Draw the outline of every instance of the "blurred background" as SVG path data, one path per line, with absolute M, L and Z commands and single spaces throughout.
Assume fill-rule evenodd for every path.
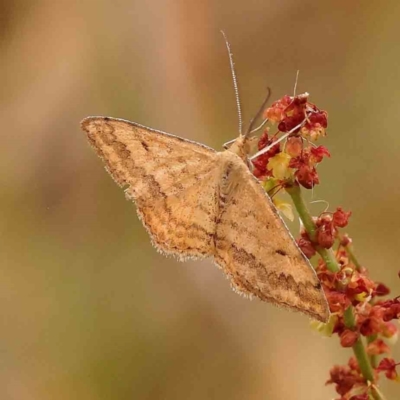
M 256 301 L 248 301 L 234 294 L 222 273 L 210 261 L 180 263 L 157 254 L 137 218 L 134 207 L 105 172 L 102 164 L 88 144 L 78 122 L 87 115 L 105 115 L 123 118 L 204 143 L 217 149 L 237 135 L 237 115 L 227 53 L 220 29 L 225 30 L 234 53 L 245 120 L 253 116 L 270 85 L 274 100 L 293 92 L 296 70 L 300 70 L 298 92 L 311 92 L 310 101 L 329 112 L 328 137 L 321 141 L 333 155 L 319 167 L 321 183 L 314 191 L 314 199 L 326 199 L 333 210 L 337 205 L 354 212 L 349 229 L 360 261 L 370 268 L 371 276 L 390 285 L 395 296 L 400 294 L 398 254 L 400 230 L 399 148 L 400 96 L 399 2 L 266 0 L 189 2 L 180 0 L 120 1 L 13 0 L 0 2 L 0 77 L 0 117 L 3 122 L 0 164 L 0 261 L 0 398 L 5 400 L 96 399 L 255 399 L 316 400 L 336 398 L 334 388 L 323 386 L 334 363 L 346 363 L 351 352 L 340 347 L 336 338 L 326 339 L 310 329 L 308 318 Z M 390 381 L 381 387 L 389 399 L 399 398 L 400 388 Z M 313 213 L 320 213 L 322 205 L 313 205 Z M 398 345 L 394 356 L 400 356 Z

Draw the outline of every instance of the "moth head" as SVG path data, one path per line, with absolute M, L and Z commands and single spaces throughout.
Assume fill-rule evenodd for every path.
M 239 156 L 242 160 L 247 161 L 248 155 L 253 153 L 256 149 L 258 140 L 256 137 L 247 137 L 241 134 L 238 138 L 224 145 L 225 149 Z

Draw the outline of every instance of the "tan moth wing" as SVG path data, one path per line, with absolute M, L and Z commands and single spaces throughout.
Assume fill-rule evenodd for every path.
M 116 182 L 121 186 L 128 186 L 125 191 L 127 197 L 135 201 L 139 217 L 147 229 L 156 248 L 162 252 L 175 255 L 179 258 L 199 258 L 213 255 L 214 249 L 215 217 L 218 207 L 216 193 L 218 182 L 216 163 L 217 154 L 214 150 L 203 145 L 145 127 L 128 121 L 104 117 L 90 117 L 82 120 L 82 128 L 86 131 L 91 144 L 106 164 L 106 168 Z
M 231 279 L 234 288 L 238 291 L 250 296 L 254 295 L 263 300 L 271 302 L 277 305 L 300 311 L 316 319 L 326 322 L 329 317 L 329 309 L 319 281 L 311 265 L 297 246 L 294 240 L 274 206 L 262 187 L 243 162 L 234 154 L 225 152 L 220 154 L 226 159 L 227 170 L 225 180 L 226 184 L 221 187 L 221 211 L 218 221 L 216 235 L 216 247 L 215 260 L 224 270 Z
M 175 255 L 180 259 L 189 258 L 212 257 L 230 278 L 234 287 L 240 292 L 298 311 L 325 322 L 329 315 L 327 303 L 314 270 L 296 245 L 269 198 L 240 157 L 228 151 L 218 153 L 206 146 L 164 133 L 127 121 L 105 117 L 89 117 L 82 121 L 82 127 L 87 133 L 90 142 L 105 163 L 108 171 L 120 186 L 128 186 L 125 190 L 127 197 L 135 201 L 139 215 L 148 231 L 156 248 L 163 252 Z

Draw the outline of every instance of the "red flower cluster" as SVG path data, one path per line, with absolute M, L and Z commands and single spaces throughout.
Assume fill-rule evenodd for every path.
M 385 311 L 383 317 L 384 320 L 387 321 L 394 319 L 400 319 L 400 296 L 392 300 L 388 300 L 380 303 L 380 307 L 384 309 Z M 382 295 L 385 295 L 389 293 L 389 289 L 384 285 L 383 284 L 379 284 L 379 291 L 383 293 Z
M 382 359 L 377 368 L 377 371 L 381 372 L 385 372 L 385 375 L 388 379 L 393 380 L 397 380 L 398 376 L 396 369 L 396 368 L 400 363 L 395 363 L 395 361 L 391 358 L 385 358 L 383 359 Z
M 384 357 L 377 366 L 374 357 L 387 354 L 391 351 L 385 340 L 395 338 L 398 333 L 398 327 L 390 321 L 400 318 L 400 297 L 385 301 L 379 300 L 379 297 L 389 294 L 389 288 L 383 284 L 373 281 L 365 268 L 356 266 L 352 261 L 350 248 L 351 240 L 345 235 L 342 239 L 338 233 L 338 227 L 346 226 L 350 213 L 346 213 L 340 207 L 326 223 L 326 218 L 323 214 L 317 221 L 318 230 L 323 227 L 323 234 L 337 242 L 338 246 L 335 254 L 340 270 L 336 272 L 330 271 L 321 259 L 316 269 L 329 304 L 332 315 L 331 333 L 338 335 L 342 347 L 353 347 L 364 336 L 367 340 L 366 353 L 370 360 L 374 378 L 372 382 L 368 382 L 362 374 L 356 359 L 351 358 L 348 365 L 342 366 L 334 366 L 330 372 L 330 378 L 326 384 L 335 384 L 336 390 L 341 396 L 339 400 L 368 399 L 372 389 L 371 384 L 376 385 L 379 379 L 379 373 L 384 373 L 387 378 L 393 380 L 400 380 L 395 367 L 399 365 L 392 358 Z M 309 254 L 311 248 L 315 254 L 317 247 L 322 245 L 318 233 L 316 245 L 303 237 L 298 241 L 304 251 L 303 243 L 306 243 L 305 249 Z M 353 321 L 352 325 L 348 323 L 348 315 L 350 311 Z M 335 230 L 333 235 L 325 232 Z
M 316 271 L 327 298 L 332 316 L 331 320 L 323 327 L 330 335 L 337 334 L 343 348 L 353 347 L 356 358 L 351 357 L 347 365 L 332 367 L 327 384 L 334 384 L 341 400 L 369 400 L 371 395 L 376 398 L 377 381 L 383 373 L 388 379 L 400 381 L 396 368 L 400 364 L 387 356 L 390 350 L 385 340 L 397 338 L 398 328 L 392 321 L 400 318 L 400 296 L 390 300 L 381 300 L 380 297 L 390 294 L 389 288 L 383 284 L 372 280 L 368 275 L 368 271 L 358 263 L 352 251 L 350 238 L 338 231 L 348 225 L 351 214 L 338 207 L 334 213 L 324 212 L 314 220 L 314 231 L 303 229 L 297 243 L 305 255 L 310 259 L 317 253 L 329 252 L 331 258 L 337 260 L 334 268 L 321 259 L 316 267 Z M 324 136 L 327 125 L 327 113 L 308 102 L 308 93 L 294 97 L 286 96 L 275 102 L 264 112 L 264 117 L 278 124 L 278 131 L 271 138 L 266 131 L 261 137 L 258 145 L 259 151 L 274 143 L 279 133 L 285 133 L 287 137 L 285 144 L 277 143 L 253 161 L 255 176 L 266 181 L 288 188 L 298 184 L 308 189 L 319 183 L 319 178 L 316 168 L 324 157 L 330 157 L 329 151 L 323 146 L 316 147 L 309 142 Z M 384 357 L 378 362 L 377 357 Z
M 290 134 L 282 149 L 279 143 L 274 146 L 268 151 L 258 157 L 253 161 L 254 169 L 254 175 L 260 179 L 266 179 L 274 177 L 273 170 L 267 165 L 272 158 L 280 153 L 284 153 L 288 155 L 290 159 L 285 180 L 289 182 L 295 180 L 305 188 L 310 189 L 320 182 L 316 169 L 317 164 L 321 162 L 324 157 L 330 157 L 329 151 L 323 146 L 313 147 L 309 144 L 309 140 L 315 140 L 325 135 L 325 130 L 327 126 L 327 113 L 318 109 L 316 106 L 308 102 L 308 93 L 294 97 L 285 96 L 281 99 L 273 103 L 271 107 L 266 110 L 264 116 L 274 123 L 278 123 L 278 132 L 270 138 L 268 135 L 268 131 L 264 132 L 258 144 L 259 151 L 260 150 L 272 144 L 280 132 Z M 281 182 L 283 187 L 287 182 Z M 306 146 L 302 143 L 306 139 Z M 275 177 L 282 181 L 279 177 Z
M 321 214 L 315 222 L 316 224 L 316 236 L 312 242 L 307 232 L 303 229 L 301 232 L 301 236 L 297 243 L 307 257 L 310 258 L 316 254 L 316 246 L 328 249 L 332 247 L 336 239 L 340 238 L 338 229 L 347 226 L 350 215 L 351 217 L 351 212 L 344 212 L 341 207 L 338 207 L 336 211 L 332 214 L 326 213 Z M 346 235 L 342 242 L 343 247 L 347 242 L 349 245 L 349 239 Z
M 257 178 L 262 179 L 272 177 L 272 171 L 267 169 L 267 167 L 269 160 L 281 151 L 279 142 L 269 150 L 265 153 L 256 158 L 253 162 L 254 169 L 253 173 Z M 259 140 L 258 145 L 258 150 L 261 150 L 266 147 L 272 144 L 276 140 L 274 136 L 270 138 L 268 134 L 268 129 L 262 135 Z
M 359 400 L 363 399 L 368 400 L 368 397 L 354 397 L 357 396 L 364 395 L 367 390 L 367 386 L 361 374 L 358 364 L 354 357 L 351 357 L 347 365 L 343 366 L 335 366 L 331 369 L 330 374 L 330 378 L 325 384 L 335 384 L 337 392 L 342 396 L 341 400 Z M 362 392 L 358 394 L 357 392 Z
M 316 170 L 316 166 L 325 156 L 330 157 L 329 151 L 323 146 L 319 146 L 315 148 L 313 147 L 305 148 L 298 156 L 291 159 L 289 167 L 296 169 L 294 175 L 296 179 L 301 185 L 307 189 L 310 189 L 314 187 L 314 185 L 319 183 L 319 178 Z
M 388 294 L 389 290 L 384 284 L 373 281 L 365 268 L 355 266 L 351 259 L 349 249 L 351 241 L 347 236 L 341 240 L 337 234 L 334 236 L 338 243 L 338 247 L 336 251 L 336 259 L 341 269 L 337 272 L 331 272 L 322 260 L 318 264 L 317 273 L 325 292 L 333 317 L 332 334 L 338 334 L 341 346 L 346 348 L 354 346 L 361 337 L 368 338 L 366 352 L 369 357 L 374 374 L 374 385 L 378 382 L 380 372 L 384 372 L 388 379 L 398 380 L 396 369 L 397 364 L 391 358 L 384 358 L 378 366 L 373 364 L 372 357 L 389 353 L 389 347 L 385 340 L 395 338 L 398 333 L 398 328 L 390 321 L 400 318 L 400 302 L 399 298 L 383 301 L 378 298 Z M 342 396 L 339 400 L 369 399 L 368 395 L 371 389 L 359 370 L 356 360 L 352 359 L 348 366 L 334 366 L 330 372 L 331 378 L 327 383 L 335 383 L 337 392 Z M 349 214 L 338 209 L 336 217 L 330 218 L 329 229 L 336 229 L 342 225 L 347 225 Z M 350 310 L 354 319 L 354 325 L 349 325 L 346 319 Z M 310 241 L 307 246 L 314 246 Z M 323 222 L 320 226 L 324 226 Z
M 295 135 L 299 135 L 312 140 L 316 140 L 321 136 L 325 136 L 325 130 L 327 127 L 327 112 L 320 110 L 313 104 L 308 101 L 308 92 L 300 95 L 292 97 L 287 95 L 272 104 L 273 105 L 265 110 L 264 117 L 274 123 L 278 123 L 278 130 L 282 132 L 291 132 Z

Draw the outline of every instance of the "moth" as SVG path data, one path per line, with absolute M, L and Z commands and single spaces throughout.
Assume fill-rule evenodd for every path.
M 121 119 L 97 116 L 86 118 L 80 123 L 90 143 L 105 164 L 107 170 L 118 185 L 125 188 L 126 197 L 136 203 L 137 212 L 157 250 L 168 255 L 174 255 L 180 260 L 189 259 L 212 258 L 229 278 L 236 292 L 300 312 L 325 323 L 329 317 L 329 308 L 318 278 L 310 263 L 298 247 L 272 202 L 248 167 L 248 135 L 240 134 L 228 149 L 218 152 L 207 146 Z

